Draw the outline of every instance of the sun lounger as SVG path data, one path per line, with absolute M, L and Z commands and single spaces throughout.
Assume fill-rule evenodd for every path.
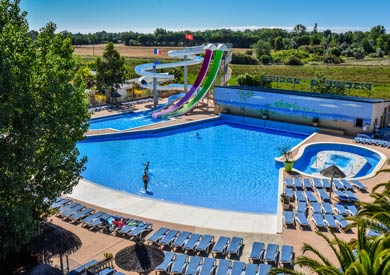
M 159 245 L 162 247 L 167 246 L 165 245 L 170 246 L 170 244 L 174 241 L 176 237 L 179 233 L 179 231 L 177 230 L 172 229 L 159 241 Z
M 94 265 L 99 262 L 98 261 L 94 259 L 82 265 L 71 271 L 70 271 L 69 275 L 77 275 L 81 274 L 86 270 L 93 265 Z
M 240 237 L 232 237 L 232 238 L 227 247 L 227 248 L 226 252 L 229 258 L 233 256 L 233 255 L 238 256 L 239 256 L 240 250 L 243 244 L 243 239 Z
M 296 190 L 295 193 L 295 198 L 296 198 L 298 202 L 307 202 L 306 196 L 304 195 L 303 191 L 299 190 Z
M 268 275 L 270 270 L 273 267 L 269 264 L 260 264 L 259 269 L 258 275 Z
M 212 275 L 214 272 L 215 268 L 215 264 L 216 260 L 214 258 L 204 257 L 201 265 L 200 270 L 198 274 L 201 275 Z
M 322 213 L 327 214 L 333 214 L 333 210 L 331 204 L 327 202 L 323 202 L 321 205 Z
M 285 186 L 288 188 L 293 188 L 294 186 L 294 182 L 292 178 L 285 178 L 284 181 Z
M 188 256 L 183 254 L 176 254 L 175 258 L 171 266 L 170 272 L 168 273 L 173 274 L 182 274 L 184 271 L 188 263 L 187 264 L 188 258 Z
M 212 245 L 213 245 L 214 241 L 214 236 L 205 234 L 207 235 L 203 235 L 200 241 L 196 247 L 196 252 L 199 253 L 210 253 Z
M 343 191 L 336 190 L 335 192 L 334 190 L 335 197 L 341 202 L 348 202 L 350 201 L 350 197 L 346 195 Z
M 102 215 L 98 218 L 96 218 L 92 220 L 85 223 L 86 226 L 90 226 L 89 227 L 90 230 L 94 229 L 98 229 L 98 227 L 102 222 L 102 220 L 104 220 L 112 216 L 113 215 L 109 214 L 106 213 Z
M 348 214 L 347 210 L 344 206 L 343 204 L 338 203 L 334 203 L 333 206 L 334 207 L 333 210 L 338 214 L 339 214 L 343 216 L 347 216 Z
M 146 240 L 147 243 L 150 244 L 157 244 L 165 235 L 168 231 L 170 229 L 164 228 L 166 227 L 162 227 L 156 231 L 153 235 Z
M 375 237 L 381 234 L 382 233 L 376 230 L 370 229 L 367 233 L 367 237 Z
M 333 186 L 334 184 L 335 189 L 339 190 L 343 190 L 345 189 L 343 184 L 338 179 L 334 179 L 333 182 Z
M 355 202 L 360 200 L 357 198 L 357 197 L 352 191 L 348 190 L 344 192 L 349 198 L 351 202 Z
M 192 232 L 184 231 L 183 232 L 182 231 L 171 244 L 170 246 L 174 249 L 176 249 L 183 246 L 184 244 L 190 236 Z
M 72 203 L 62 206 L 58 209 L 58 214 L 61 214 L 66 211 L 70 209 L 79 205 L 80 205 L 80 204 L 76 202 L 72 202 Z
M 63 206 L 69 203 L 71 203 L 71 200 L 69 199 L 61 199 L 61 200 L 54 202 L 50 207 L 50 208 L 55 209 Z
M 264 257 L 264 261 L 268 263 L 277 263 L 277 259 L 279 246 L 276 244 L 269 243 L 267 246 Z
M 318 196 L 320 197 L 322 201 L 330 201 L 330 198 L 328 194 L 324 189 L 317 189 Z
M 323 187 L 322 181 L 318 178 L 313 178 L 313 182 L 316 189 L 322 189 Z
M 289 198 L 293 200 L 294 198 L 294 193 L 292 188 L 286 188 L 284 191 L 284 195 Z
M 192 234 L 190 238 L 187 240 L 182 249 L 185 251 L 195 251 L 196 248 L 200 241 L 201 237 L 201 235 L 197 234 Z
M 163 262 L 154 269 L 156 273 L 157 274 L 161 272 L 168 272 L 173 262 L 174 258 L 177 255 L 171 252 L 164 252 L 164 258 Z
M 234 261 L 231 268 L 230 273 L 230 275 L 241 275 L 242 272 L 244 268 L 245 264 L 243 262 L 239 261 Z
M 220 259 L 219 258 L 217 267 L 215 271 L 215 275 L 227 275 L 230 270 L 231 265 L 231 261 L 230 260 Z
M 314 213 L 321 214 L 322 212 L 321 204 L 316 202 L 312 202 L 314 203 L 311 203 L 311 207 L 310 207 L 312 211 L 312 213 Z
M 71 222 L 75 222 L 79 221 L 85 217 L 89 215 L 96 210 L 92 208 L 87 208 L 83 210 L 73 214 L 68 217 L 71 221 Z
M 217 254 L 227 255 L 226 254 L 226 250 L 228 245 L 230 241 L 230 238 L 224 236 L 220 236 L 218 240 L 214 245 L 211 252 L 214 258 Z
M 344 231 L 347 229 L 345 229 L 349 224 L 350 223 L 346 220 L 345 220 L 343 216 L 339 215 L 335 215 L 335 221 L 340 231 L 346 232 Z
M 352 186 L 353 186 L 361 191 L 367 191 L 367 186 L 364 185 L 364 184 L 357 180 L 351 180 L 351 182 Z
M 314 213 L 312 216 L 312 220 L 314 224 L 317 229 L 318 230 L 322 228 L 325 228 L 326 226 L 324 222 L 324 220 L 322 214 Z
M 196 256 L 192 256 L 189 261 L 188 265 L 187 265 L 183 274 L 186 275 L 196 275 L 198 272 L 199 271 L 202 259 L 201 257 Z
M 285 210 L 283 213 L 283 223 L 286 227 L 290 225 L 294 226 L 294 212 L 292 211 Z
M 112 268 L 106 268 L 94 274 L 97 275 L 111 275 L 115 273 L 115 270 Z
M 294 255 L 293 246 L 289 245 L 282 245 L 281 250 L 279 257 L 279 263 L 284 264 L 288 264 L 293 265 Z
M 311 191 L 305 191 L 304 193 L 308 202 L 310 203 L 314 202 L 318 202 L 316 197 L 315 197 L 313 192 Z
M 327 179 L 322 179 L 322 183 L 324 187 L 324 189 L 329 191 L 331 187 L 330 181 Z
M 258 264 L 246 264 L 245 267 L 245 272 L 244 270 L 243 275 L 257 275 L 258 270 L 259 266 Z
M 298 202 L 296 209 L 296 212 L 306 213 L 307 209 L 307 205 L 306 202 Z
M 347 213 L 348 212 L 350 216 L 355 216 L 358 212 L 358 208 L 353 204 L 348 204 L 346 205 L 347 209 Z
M 324 222 L 328 228 L 334 229 L 338 229 L 338 227 L 334 218 L 332 214 L 324 214 Z
M 262 242 L 253 242 L 249 258 L 248 259 L 249 263 L 260 262 L 264 261 L 263 260 L 264 252 L 264 243 Z
M 82 211 L 83 210 L 87 208 L 83 205 L 78 205 L 78 206 L 71 208 L 61 213 L 58 214 L 64 218 L 62 219 L 66 219 L 70 216 L 77 213 Z
M 295 215 L 295 219 L 300 228 L 303 229 L 303 227 L 310 227 L 310 225 L 305 214 L 302 212 L 296 212 Z
M 353 186 L 346 180 L 344 179 L 339 180 L 341 181 L 344 186 L 345 189 L 348 190 L 353 190 Z
M 152 224 L 148 223 L 147 224 L 143 224 L 145 225 L 135 227 L 134 229 L 127 233 L 127 234 L 129 237 L 130 238 L 141 239 L 143 235 L 147 232 L 150 232 L 152 229 Z
M 95 213 L 82 219 L 81 221 L 81 225 L 82 227 L 87 226 L 89 226 L 89 223 L 96 219 L 100 220 L 100 217 L 106 214 L 106 213 L 102 211 L 99 211 Z
M 301 178 L 295 178 L 293 179 L 294 183 L 294 187 L 297 189 L 301 189 L 301 191 L 304 187 L 304 186 L 303 182 Z
M 303 180 L 303 184 L 306 190 L 311 190 L 313 188 L 311 180 L 308 178 L 304 178 Z

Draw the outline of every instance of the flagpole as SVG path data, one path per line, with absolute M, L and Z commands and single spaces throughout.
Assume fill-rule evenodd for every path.
M 153 102 L 154 108 L 156 108 L 158 104 L 158 100 L 157 85 L 157 78 L 155 77 L 153 77 Z M 155 58 L 156 53 L 154 53 L 154 58 L 153 69 L 153 73 L 156 73 L 156 56 Z
M 187 93 L 188 91 L 187 83 L 188 75 L 188 70 L 187 65 L 184 65 L 184 92 Z M 185 49 L 187 46 L 187 34 L 185 37 Z M 186 62 L 187 58 L 186 54 L 185 56 L 184 54 L 184 62 Z

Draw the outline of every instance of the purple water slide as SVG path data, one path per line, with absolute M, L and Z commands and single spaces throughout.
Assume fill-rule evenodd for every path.
M 169 107 L 168 108 L 156 113 L 152 114 L 153 117 L 156 118 L 163 115 L 174 111 L 178 109 L 186 103 L 193 95 L 198 89 L 206 75 L 210 62 L 212 54 L 212 50 L 206 49 L 206 53 L 199 73 L 195 81 L 190 90 L 191 91 L 188 91 L 184 97 L 183 97 L 177 102 Z

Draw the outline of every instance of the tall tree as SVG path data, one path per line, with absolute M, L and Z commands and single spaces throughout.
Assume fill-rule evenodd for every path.
M 124 66 L 125 62 L 124 58 L 120 56 L 119 52 L 115 49 L 113 43 L 109 42 L 107 45 L 103 54 L 103 58 L 98 57 L 96 62 L 97 66 L 97 72 L 96 76 L 97 86 L 101 89 L 108 90 L 109 96 L 113 95 L 116 89 L 121 85 L 119 84 L 124 82 L 125 78 L 125 74 L 126 72 Z
M 84 166 L 85 159 L 79 159 L 79 153 L 76 147 L 76 142 L 82 139 L 87 129 L 88 114 L 85 101 L 84 88 L 77 80 L 73 86 L 71 82 L 75 73 L 75 64 L 72 57 L 73 49 L 70 38 L 66 38 L 61 34 L 55 34 L 55 25 L 50 23 L 40 31 L 34 42 L 29 35 L 25 12 L 20 11 L 19 0 L 0 0 L 0 174 L 0 262 L 11 253 L 19 251 L 24 245 L 28 243 L 35 232 L 37 225 L 48 214 L 50 203 L 62 193 L 69 193 L 77 183 Z

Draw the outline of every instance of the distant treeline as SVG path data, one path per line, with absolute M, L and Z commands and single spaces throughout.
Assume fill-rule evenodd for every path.
M 84 34 L 80 33 L 68 33 L 72 39 L 73 45 L 85 45 L 105 43 L 109 42 L 118 43 L 123 43 L 129 46 L 182 46 L 186 44 L 196 45 L 207 42 L 214 43 L 219 42 L 226 43 L 230 43 L 236 48 L 251 48 L 260 40 L 269 42 L 274 50 L 281 50 L 298 49 L 301 47 L 314 47 L 323 46 L 327 48 L 336 48 L 342 51 L 350 51 L 351 56 L 354 49 L 359 48 L 363 49 L 366 54 L 381 53 L 386 54 L 390 54 L 390 34 L 386 34 L 385 28 L 380 25 L 371 28 L 371 30 L 366 32 L 358 31 L 350 31 L 342 33 L 335 33 L 330 30 L 319 32 L 316 24 L 310 29 L 301 24 L 297 24 L 291 32 L 282 29 L 274 28 L 264 28 L 252 30 L 248 29 L 243 31 L 235 31 L 228 29 L 222 29 L 191 32 L 187 31 L 193 35 L 194 40 L 186 42 L 185 37 L 186 31 L 169 31 L 162 28 L 158 28 L 152 33 L 145 34 L 130 31 L 117 33 L 109 33 L 104 31 L 93 33 Z M 37 31 L 31 31 L 32 36 L 36 35 Z

